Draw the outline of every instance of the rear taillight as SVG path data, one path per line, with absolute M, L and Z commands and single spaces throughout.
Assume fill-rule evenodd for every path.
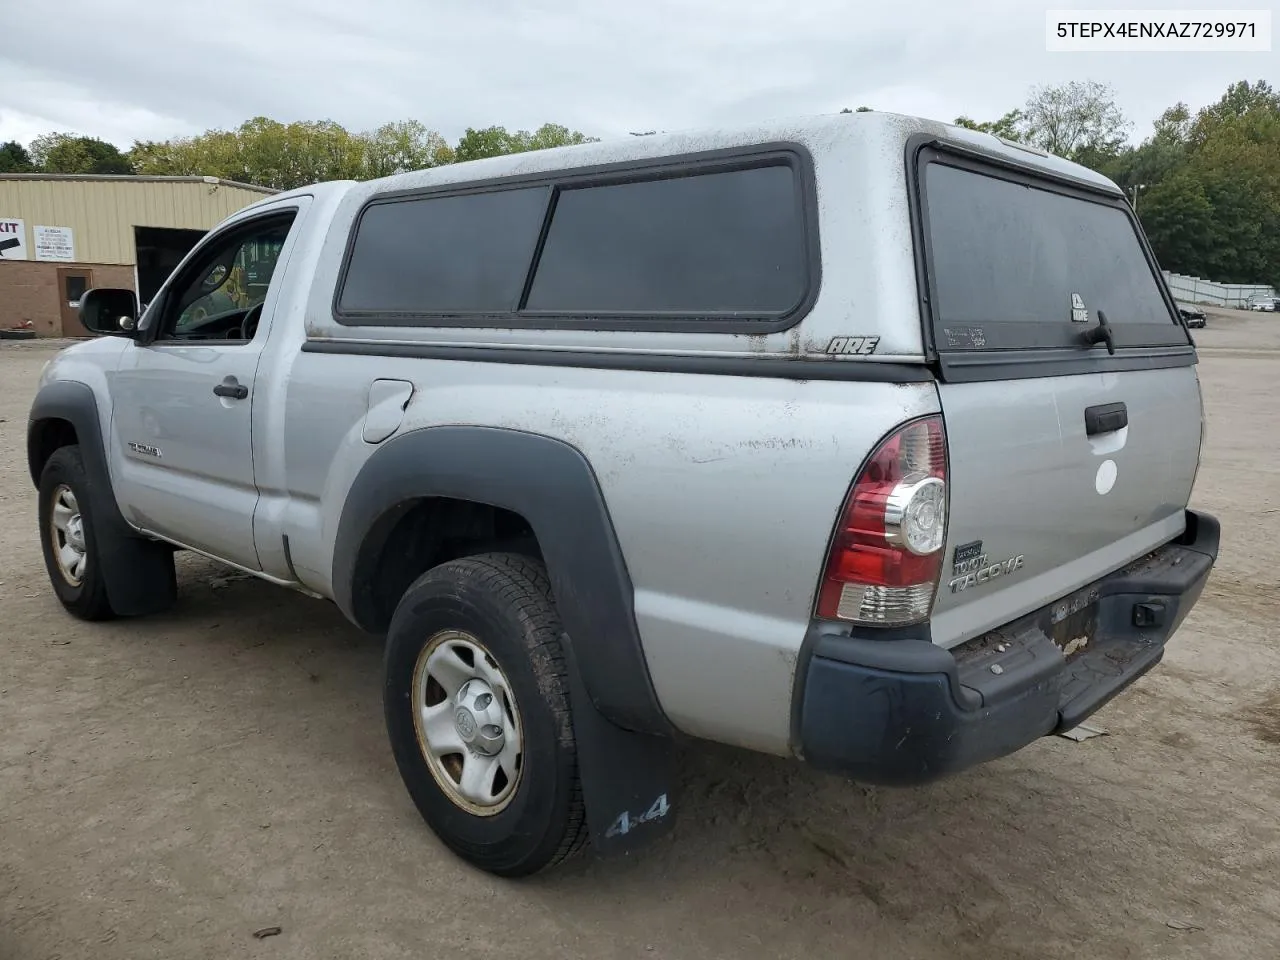
M 941 571 L 946 528 L 946 445 L 942 417 L 931 416 L 906 423 L 882 442 L 863 467 L 847 498 L 834 536 L 819 591 L 817 614 L 822 618 L 885 626 L 907 624 L 927 619 Z

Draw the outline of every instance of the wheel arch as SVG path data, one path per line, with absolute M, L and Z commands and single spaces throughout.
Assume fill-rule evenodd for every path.
M 54 381 L 42 387 L 33 401 L 28 420 L 27 443 L 28 468 L 33 484 L 38 487 L 44 466 L 59 447 L 80 443 L 87 469 L 94 473 L 99 468 L 105 469 L 99 417 L 95 395 L 89 386 L 75 381 Z
M 48 416 L 30 422 L 28 427 L 27 450 L 29 472 L 34 485 L 38 487 L 43 470 L 48 461 L 59 448 L 79 443 L 79 436 L 74 423 L 62 416 Z
M 333 598 L 347 618 L 373 633 L 385 627 L 365 579 L 398 522 L 416 505 L 431 497 L 477 504 L 526 521 L 545 563 L 573 658 L 591 702 L 604 717 L 626 730 L 665 736 L 672 730 L 662 711 L 647 668 L 634 612 L 634 591 L 599 482 L 583 453 L 565 442 L 543 435 L 503 428 L 475 426 L 427 427 L 395 438 L 379 448 L 363 465 L 347 492 L 336 533 L 332 572 Z
M 524 553 L 543 560 L 536 538 L 526 518 L 496 505 L 435 495 L 426 495 L 397 503 L 376 518 L 359 543 L 350 577 L 350 617 L 366 631 L 377 634 L 386 632 L 401 597 L 418 576 L 432 568 L 455 559 L 484 552 L 501 551 Z

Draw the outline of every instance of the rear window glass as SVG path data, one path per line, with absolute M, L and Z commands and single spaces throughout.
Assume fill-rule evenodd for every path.
M 930 247 L 930 268 L 935 289 L 934 320 L 945 324 L 1030 323 L 1071 325 L 1074 307 L 1088 310 L 1087 323 L 1096 323 L 1099 308 L 1111 324 L 1165 324 L 1172 340 L 1178 332 L 1127 212 L 1122 209 L 934 162 L 927 165 L 925 187 Z
M 339 303 L 340 311 L 427 314 L 472 313 L 508 313 L 517 306 L 543 220 L 551 187 L 543 187 L 393 201 L 371 205 L 360 218 Z
M 782 315 L 799 305 L 808 284 L 803 219 L 795 173 L 790 166 L 776 165 L 655 180 L 563 189 L 559 195 L 526 305 L 527 310 L 572 314 L 591 313 L 715 315 Z

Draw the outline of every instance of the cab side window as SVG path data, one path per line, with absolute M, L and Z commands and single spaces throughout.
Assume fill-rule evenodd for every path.
M 207 245 L 176 280 L 167 295 L 156 341 L 222 340 L 246 342 L 253 339 L 261 310 L 295 214 L 290 212 L 234 227 Z

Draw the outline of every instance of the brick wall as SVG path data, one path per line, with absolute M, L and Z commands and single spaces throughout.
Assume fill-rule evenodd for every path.
M 69 330 L 63 330 L 60 294 L 58 288 L 58 268 L 82 269 L 91 272 L 91 285 L 95 287 L 115 287 L 134 288 L 133 266 L 57 263 L 34 261 L 7 261 L 0 265 L 0 330 L 21 326 L 28 320 L 32 321 L 38 336 L 67 337 L 92 336 L 76 321 Z

